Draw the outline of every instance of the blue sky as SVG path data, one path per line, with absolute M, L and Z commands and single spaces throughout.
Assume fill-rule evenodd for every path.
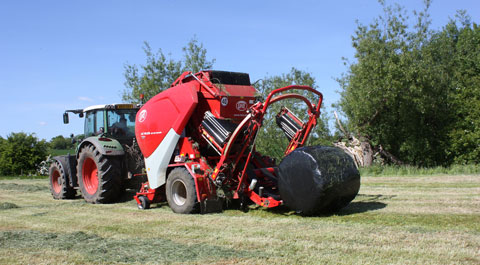
M 92 105 L 120 102 L 125 80 L 123 76 L 125 63 L 140 64 L 145 63 L 145 56 L 142 50 L 143 41 L 148 41 L 154 50 L 161 49 L 175 59 L 182 59 L 182 48 L 195 35 L 208 51 L 208 57 L 217 59 L 213 69 L 250 73 L 252 81 L 271 75 L 286 73 L 293 67 L 310 72 L 315 78 L 328 106 L 337 101 L 339 87 L 334 79 L 347 70 L 340 58 L 353 58 L 354 50 L 351 46 L 351 37 L 356 27 L 356 19 L 366 25 L 381 13 L 381 7 L 376 0 L 296 1 L 62 1 L 43 1 L 1 0 L 0 5 L 0 87 L 3 109 L 0 113 L 0 136 L 5 137 L 12 132 L 36 133 L 37 137 L 49 140 L 55 136 L 82 133 L 82 120 L 71 115 L 71 123 L 67 125 L 62 124 L 62 114 L 65 109 L 82 108 Z M 432 5 L 430 11 L 434 29 L 440 29 L 460 9 L 465 9 L 475 23 L 480 21 L 480 2 L 476 0 L 435 0 Z M 422 1 L 418 0 L 398 1 L 409 10 L 422 8 Z

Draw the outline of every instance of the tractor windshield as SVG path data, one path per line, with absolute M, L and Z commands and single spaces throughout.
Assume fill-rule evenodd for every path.
M 135 120 L 137 109 L 118 109 L 114 110 L 107 110 L 107 125 L 108 131 L 112 136 L 123 137 L 133 137 L 135 134 Z

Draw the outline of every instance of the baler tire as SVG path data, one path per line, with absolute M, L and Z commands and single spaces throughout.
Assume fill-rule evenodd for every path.
M 54 199 L 73 199 L 76 194 L 76 190 L 68 184 L 68 179 L 63 168 L 57 160 L 49 167 L 49 180 L 51 193 Z
M 188 171 L 184 168 L 175 168 L 169 173 L 166 184 L 166 195 L 168 203 L 173 212 L 183 214 L 189 214 L 198 212 L 199 204 L 197 198 L 195 183 L 193 178 Z
M 120 158 L 113 156 L 107 156 L 103 155 L 92 145 L 87 145 L 80 150 L 77 167 L 78 177 L 78 182 L 83 198 L 90 203 L 108 203 L 113 202 L 122 194 L 122 181 L 121 162 Z
M 139 209 L 143 210 L 150 209 L 150 203 L 149 199 L 145 196 L 139 196 L 138 198 L 140 202 L 141 203 L 137 205 Z

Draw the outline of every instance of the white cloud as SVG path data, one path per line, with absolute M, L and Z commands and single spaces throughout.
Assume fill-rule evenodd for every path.
M 79 95 L 78 100 L 85 101 L 93 102 L 92 101 L 94 100 L 92 99 L 87 97 L 81 96 L 80 97 Z
M 48 122 L 42 121 L 38 123 L 40 126 L 44 126 L 48 124 L 46 123 Z

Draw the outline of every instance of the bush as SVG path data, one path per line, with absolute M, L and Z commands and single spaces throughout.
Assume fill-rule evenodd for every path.
M 43 161 L 47 155 L 47 151 L 48 145 L 45 140 L 40 140 L 33 134 L 28 134 L 22 132 L 18 133 L 12 133 L 7 136 L 7 140 L 0 137 L 0 175 L 17 175 L 21 174 L 34 173 L 41 161 Z

